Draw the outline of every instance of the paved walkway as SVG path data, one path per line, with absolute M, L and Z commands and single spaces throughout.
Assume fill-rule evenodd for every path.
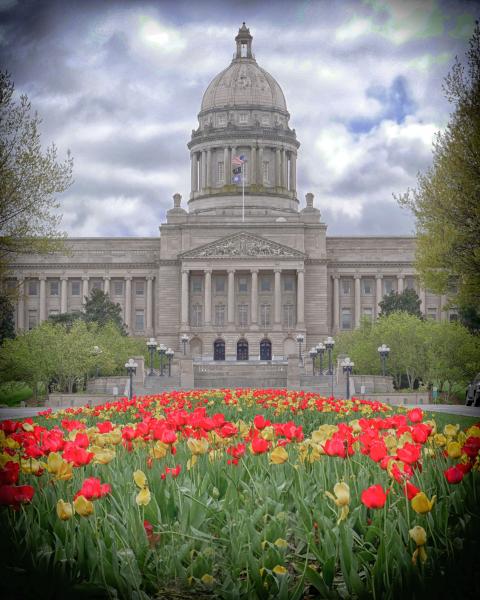
M 461 405 L 450 405 L 428 404 L 422 405 L 400 405 L 408 409 L 419 407 L 426 411 L 438 412 L 459 415 L 475 417 L 480 419 L 480 407 L 469 407 Z M 21 419 L 35 416 L 40 412 L 44 411 L 47 407 L 14 407 L 12 408 L 0 408 L 0 420 L 11 419 Z M 51 411 L 63 410 L 68 407 L 53 407 Z M 79 408 L 78 406 L 73 408 Z

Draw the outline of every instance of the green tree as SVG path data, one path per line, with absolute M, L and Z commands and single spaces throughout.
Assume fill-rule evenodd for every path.
M 85 309 L 84 318 L 87 323 L 96 323 L 100 326 L 104 326 L 111 321 L 116 326 L 125 336 L 126 334 L 122 318 L 122 309 L 120 305 L 111 301 L 109 295 L 98 289 L 93 289 L 85 305 Z
M 455 106 L 445 131 L 437 134 L 434 145 L 432 166 L 427 172 L 418 176 L 417 188 L 397 197 L 398 202 L 412 211 L 416 219 L 417 246 L 416 251 L 416 268 L 425 286 L 436 293 L 449 295 L 453 303 L 460 307 L 472 307 L 478 312 L 480 308 L 480 246 L 478 242 L 480 226 L 480 26 L 477 21 L 470 43 L 465 66 L 457 59 L 443 85 L 446 98 Z
M 397 311 L 406 312 L 422 319 L 422 313 L 420 309 L 421 305 L 421 302 L 415 290 L 411 289 L 405 289 L 401 294 L 393 291 L 383 297 L 382 301 L 379 304 L 381 311 L 381 316 L 385 316 Z
M 0 347 L 5 339 L 13 339 L 15 336 L 14 309 L 12 302 L 8 296 L 0 296 Z

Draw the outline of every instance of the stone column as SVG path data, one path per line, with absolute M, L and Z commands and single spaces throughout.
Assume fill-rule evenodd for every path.
M 339 314 L 340 314 L 339 299 L 339 283 L 340 279 L 339 275 L 334 275 L 333 278 L 333 330 L 338 331 L 340 327 Z
M 235 269 L 228 269 L 228 299 L 227 316 L 227 320 L 228 324 L 233 324 L 235 319 L 234 310 L 235 306 L 234 305 L 235 291 L 234 287 L 234 283 Z
M 146 298 L 146 328 L 148 333 L 151 333 L 153 329 L 153 276 L 147 276 L 146 281 L 147 281 Z
M 361 275 L 354 275 L 354 304 L 355 324 L 355 328 L 358 328 L 360 326 L 361 306 Z
M 88 300 L 89 292 L 89 277 L 87 276 L 83 276 L 82 279 L 82 305 L 85 305 L 86 301 L 87 298 Z
M 280 188 L 281 184 L 281 152 L 280 148 L 276 148 L 275 151 L 275 186 Z
M 205 283 L 204 293 L 205 295 L 204 299 L 205 309 L 205 325 L 211 325 L 211 277 L 212 273 L 211 269 L 205 269 L 204 273 Z
M 191 156 L 191 192 L 197 191 L 196 190 L 196 153 L 192 151 Z
M 181 298 L 181 324 L 185 326 L 188 325 L 189 297 L 188 289 L 189 283 L 189 272 L 187 269 L 183 269 L 182 272 Z
M 39 279 L 40 283 L 39 304 L 39 321 L 40 323 L 46 320 L 46 276 L 40 276 Z
M 109 276 L 105 276 L 103 277 L 104 285 L 104 290 L 103 290 L 105 294 L 110 294 L 110 278 Z
M 258 316 L 258 269 L 250 269 L 251 275 L 251 323 L 255 325 L 257 324 Z
M 251 145 L 250 171 L 250 184 L 254 185 L 260 183 L 260 181 L 258 177 L 258 173 L 256 157 L 256 147 Z
M 131 326 L 131 287 L 132 276 L 124 276 L 125 284 L 125 293 L 124 316 L 124 322 L 129 330 Z
M 259 145 L 258 154 L 258 183 L 263 186 L 264 185 L 263 172 L 263 147 Z
M 440 300 L 440 321 L 444 321 L 448 320 L 448 311 L 445 310 L 445 306 L 447 303 L 447 296 L 445 295 L 441 295 Z
M 426 314 L 426 291 L 423 287 L 419 289 L 419 296 L 421 303 L 420 309 L 423 314 Z
M 61 284 L 60 309 L 61 314 L 68 312 L 67 300 L 68 298 L 68 277 L 64 276 L 62 276 L 61 278 L 60 276 Z
M 304 269 L 298 269 L 297 272 L 297 326 L 304 326 Z
M 376 307 L 377 318 L 379 315 L 381 310 L 379 305 L 382 300 L 383 296 L 382 291 L 382 285 L 383 275 L 377 274 L 376 277 L 376 303 L 377 309 Z
M 404 275 L 397 275 L 397 293 L 399 294 L 403 293 L 404 289 Z
M 201 170 L 200 168 L 201 174 L 201 190 L 204 191 L 206 187 L 206 183 L 207 177 L 206 175 L 207 171 L 207 158 L 206 160 L 207 153 L 204 149 L 201 153 Z
M 229 158 L 229 150 L 228 146 L 225 146 L 224 151 L 224 184 L 227 185 L 231 183 L 231 166 Z
M 25 329 L 25 298 L 24 279 L 23 277 L 19 278 L 18 291 L 18 299 L 17 326 L 17 330 L 21 331 Z
M 212 186 L 212 150 L 208 148 L 207 152 L 206 169 L 206 187 L 209 188 Z
M 278 325 L 281 321 L 281 268 L 275 268 L 274 271 L 274 323 Z
M 294 192 L 296 191 L 296 155 L 293 151 L 290 154 L 290 190 Z
M 286 186 L 285 174 L 286 166 L 285 168 L 286 162 L 286 153 L 285 148 L 281 148 L 280 173 L 280 186 L 283 188 L 287 187 Z

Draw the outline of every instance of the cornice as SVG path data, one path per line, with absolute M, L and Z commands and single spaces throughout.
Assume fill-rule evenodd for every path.
M 414 262 L 412 261 L 387 261 L 387 260 L 379 262 L 380 261 L 370 262 L 338 262 L 332 261 L 327 258 L 327 263 L 329 268 L 334 269 L 339 269 L 343 268 L 347 269 L 366 268 L 384 269 L 387 268 L 413 268 Z
M 11 269 L 16 271 L 27 270 L 32 270 L 41 271 L 47 270 L 51 271 L 66 270 L 78 270 L 82 271 L 89 270 L 96 270 L 113 271 L 117 270 L 148 269 L 156 269 L 158 265 L 158 262 L 142 263 L 65 263 L 53 262 L 51 263 L 28 263 L 14 264 Z

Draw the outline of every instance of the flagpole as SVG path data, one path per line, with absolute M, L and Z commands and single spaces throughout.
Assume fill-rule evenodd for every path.
M 242 222 L 244 222 L 245 211 L 244 196 L 244 186 L 245 182 L 244 177 L 244 169 L 245 161 L 242 165 Z

